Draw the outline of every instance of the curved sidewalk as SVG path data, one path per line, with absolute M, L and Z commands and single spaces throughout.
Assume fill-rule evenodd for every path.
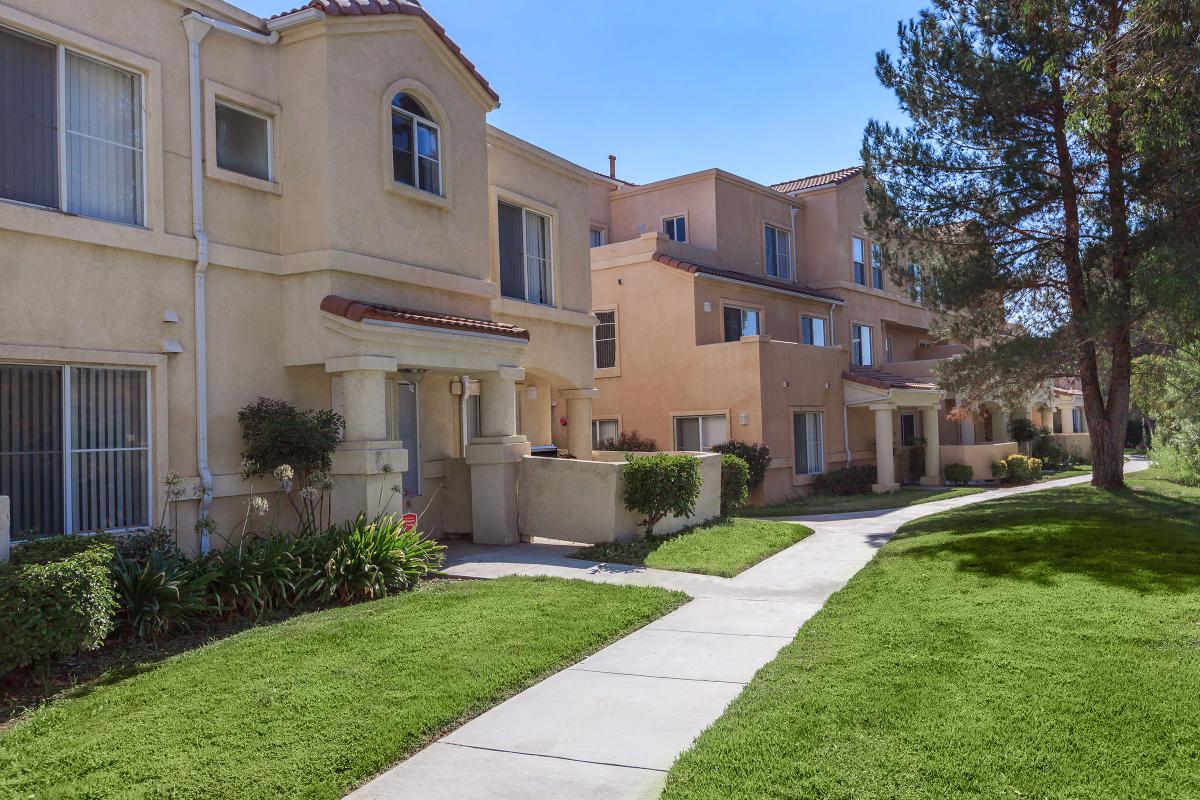
M 533 544 L 502 548 L 456 547 L 446 572 L 461 577 L 492 578 L 508 575 L 539 575 L 682 590 L 695 598 L 684 606 L 486 712 L 348 795 L 353 800 L 408 798 L 470 800 L 481 798 L 559 800 L 609 800 L 658 797 L 674 759 L 720 714 L 760 667 L 772 660 L 831 594 L 842 587 L 902 525 L 919 517 L 1008 496 L 1086 482 L 1088 475 L 891 510 L 792 518 L 813 528 L 814 534 L 731 579 L 574 560 L 565 557 L 578 546 Z M 1126 463 L 1127 474 L 1147 468 L 1145 460 Z

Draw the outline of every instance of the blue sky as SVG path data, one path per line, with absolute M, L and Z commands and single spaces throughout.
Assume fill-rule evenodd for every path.
M 927 4 L 922 0 L 724 0 L 590 0 L 422 0 L 501 95 L 501 108 L 489 116 L 492 124 L 587 167 L 606 172 L 609 152 L 618 155 L 618 176 L 640 183 L 716 166 L 765 184 L 858 163 L 863 128 L 869 118 L 901 120 L 893 95 L 880 87 L 874 75 L 874 53 L 881 48 L 895 50 L 896 23 Z M 234 0 L 235 5 L 264 16 L 289 7 L 289 0 Z

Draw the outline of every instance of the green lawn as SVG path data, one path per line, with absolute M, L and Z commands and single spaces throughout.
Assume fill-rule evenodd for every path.
M 931 489 L 905 487 L 887 494 L 863 494 L 843 496 L 813 495 L 770 506 L 744 509 L 739 515 L 746 517 L 786 517 L 819 514 L 844 513 L 898 508 L 980 493 L 987 490 L 980 487 L 966 487 Z
M 1130 480 L 1131 489 L 1110 495 L 1083 484 L 995 501 L 915 521 L 819 612 L 672 769 L 664 798 L 671 800 L 754 798 L 1200 798 L 1200 489 L 1186 489 L 1145 473 Z
M 796 524 L 740 519 L 715 521 L 670 537 L 648 537 L 623 544 L 599 544 L 574 552 L 572 558 L 612 563 L 640 565 L 658 569 L 731 577 L 812 534 L 811 529 Z
M 1092 470 L 1090 465 L 1075 465 L 1057 471 L 1057 472 L 1045 475 L 1040 479 L 1043 481 L 1048 481 L 1087 475 L 1091 475 Z
M 276 625 L 257 628 L 163 662 L 132 678 L 86 688 L 79 696 L 47 705 L 0 737 L 0 798 L 335 798 L 458 723 L 679 605 L 686 597 L 668 591 L 549 579 L 508 578 L 494 581 L 432 583 L 413 592 L 368 603 L 305 615 Z

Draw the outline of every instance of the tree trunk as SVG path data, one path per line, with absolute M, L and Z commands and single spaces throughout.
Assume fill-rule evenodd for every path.
M 1107 421 L 1104 426 L 1107 430 L 1091 430 L 1091 448 L 1093 460 L 1093 468 L 1092 485 L 1107 490 L 1119 489 L 1124 487 L 1123 469 L 1124 463 L 1123 447 L 1124 441 L 1124 427 L 1118 428 Z

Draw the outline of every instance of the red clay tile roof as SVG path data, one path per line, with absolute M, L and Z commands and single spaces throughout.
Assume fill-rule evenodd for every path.
M 416 16 L 423 19 L 448 48 L 468 70 L 489 96 L 499 104 L 499 96 L 459 47 L 449 36 L 441 25 L 415 0 L 310 0 L 303 5 L 288 11 L 273 15 L 270 19 L 278 19 L 309 9 L 315 9 L 324 13 L 328 16 L 371 16 L 391 14 L 399 14 Z
M 324 297 L 320 305 L 321 310 L 353 321 L 374 320 L 402 323 L 465 332 L 480 333 L 517 339 L 530 340 L 529 330 L 505 323 L 402 308 L 352 299 L 334 295 Z
M 930 391 L 938 389 L 934 383 L 898 375 L 870 368 L 853 366 L 843 373 L 842 379 L 879 389 L 905 389 Z
M 824 186 L 841 184 L 861 174 L 863 168 L 859 165 L 829 172 L 769 185 L 772 189 L 785 194 Z
M 656 262 L 693 274 L 708 275 L 760 287 L 764 287 L 838 303 L 844 302 L 842 298 L 816 290 L 800 284 L 765 276 L 754 275 L 710 266 L 680 259 L 657 252 L 653 257 Z

